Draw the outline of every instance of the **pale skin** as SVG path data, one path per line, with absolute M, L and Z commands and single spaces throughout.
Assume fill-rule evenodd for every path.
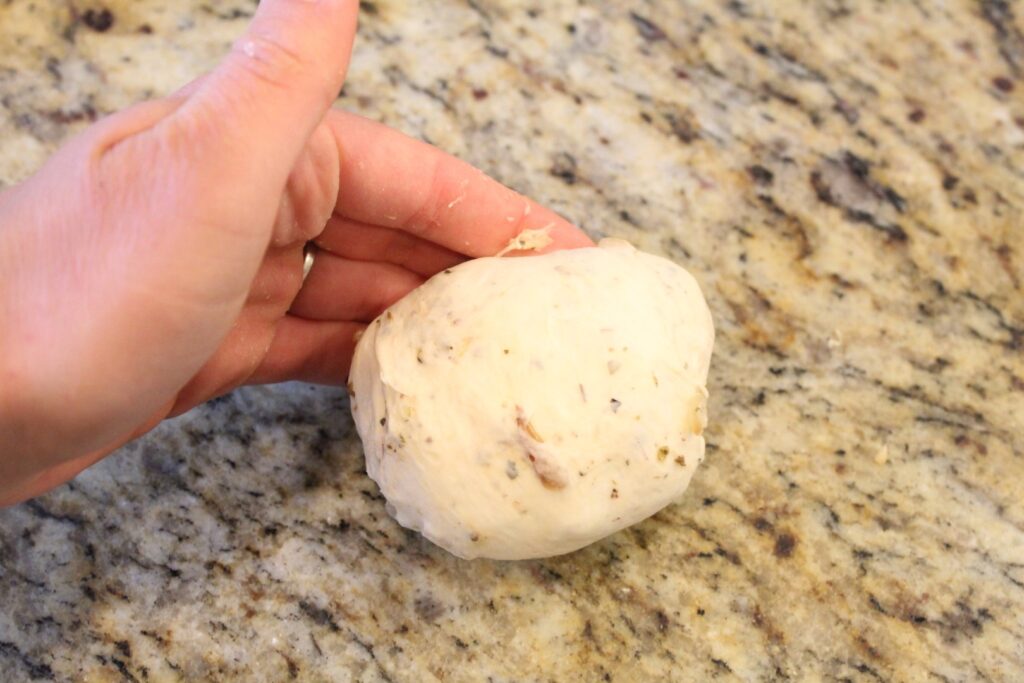
M 495 254 L 523 230 L 550 226 L 551 249 L 590 246 L 591 240 L 561 217 L 497 183 L 462 161 L 374 122 L 330 108 L 344 80 L 355 32 L 356 0 L 263 0 L 249 30 L 217 69 L 165 99 L 143 103 L 106 118 L 70 141 L 34 176 L 0 194 L 0 507 L 21 502 L 55 487 L 167 419 L 242 385 L 298 380 L 327 384 L 344 384 L 357 333 L 382 310 L 434 274 L 469 258 Z M 311 240 L 319 247 L 313 271 L 302 283 L 303 248 Z

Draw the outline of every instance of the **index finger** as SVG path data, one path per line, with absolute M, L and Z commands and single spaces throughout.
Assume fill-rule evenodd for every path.
M 547 228 L 553 241 L 547 250 L 593 246 L 592 239 L 561 216 L 495 181 L 467 163 L 383 125 L 347 112 L 332 110 L 326 119 L 338 143 L 341 161 L 339 194 L 335 212 L 343 218 L 405 231 L 472 257 L 493 256 L 524 230 Z

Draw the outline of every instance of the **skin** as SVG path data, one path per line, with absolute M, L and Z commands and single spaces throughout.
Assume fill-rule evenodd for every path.
M 248 31 L 218 68 L 168 98 L 142 103 L 98 122 L 61 148 L 37 174 L 0 195 L 0 506 L 16 504 L 59 485 L 164 420 L 240 386 L 295 380 L 341 385 L 347 377 L 356 333 L 388 306 L 435 273 L 471 257 L 493 255 L 524 229 L 551 226 L 552 249 L 589 246 L 591 241 L 568 222 L 437 149 L 363 118 L 329 109 L 344 80 L 354 36 L 358 3 L 353 0 L 263 0 Z M 310 240 L 320 247 L 313 270 L 302 283 L 303 247 Z

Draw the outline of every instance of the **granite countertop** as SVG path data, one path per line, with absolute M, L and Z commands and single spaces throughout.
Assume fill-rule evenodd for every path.
M 435 143 L 572 218 L 595 236 L 618 235 L 687 266 L 702 284 L 717 322 L 707 459 L 682 501 L 634 528 L 566 557 L 518 564 L 457 560 L 392 522 L 364 466 L 343 392 L 301 385 L 244 389 L 171 422 L 49 495 L 0 513 L 0 680 L 648 681 L 699 680 L 1007 681 L 1020 678 L 1024 663 L 1024 8 L 1001 0 L 924 3 L 840 0 L 812 3 L 617 1 L 607 3 L 379 0 L 365 3 L 357 55 L 340 104 Z M 107 111 L 169 91 L 210 66 L 245 25 L 255 2 L 10 0 L 0 3 L 0 185 L 30 174 L 65 137 Z

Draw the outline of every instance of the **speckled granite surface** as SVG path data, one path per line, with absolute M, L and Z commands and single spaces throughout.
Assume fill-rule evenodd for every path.
M 720 331 L 712 374 L 709 458 L 683 501 L 632 529 L 566 558 L 515 564 L 458 561 L 391 523 L 362 462 L 341 392 L 297 386 L 244 390 L 170 423 L 54 493 L 0 514 L 0 680 L 614 681 L 701 680 L 1010 681 L 1024 672 L 1024 57 L 1024 6 L 1001 0 L 938 3 L 570 2 L 379 2 L 367 5 L 344 105 L 428 139 L 574 218 L 595 235 L 621 235 L 690 267 L 705 289 Z M 174 87 L 208 66 L 242 28 L 253 2 L 108 2 L 0 1 L 0 182 L 11 183 L 33 170 L 64 137 L 98 114 Z

